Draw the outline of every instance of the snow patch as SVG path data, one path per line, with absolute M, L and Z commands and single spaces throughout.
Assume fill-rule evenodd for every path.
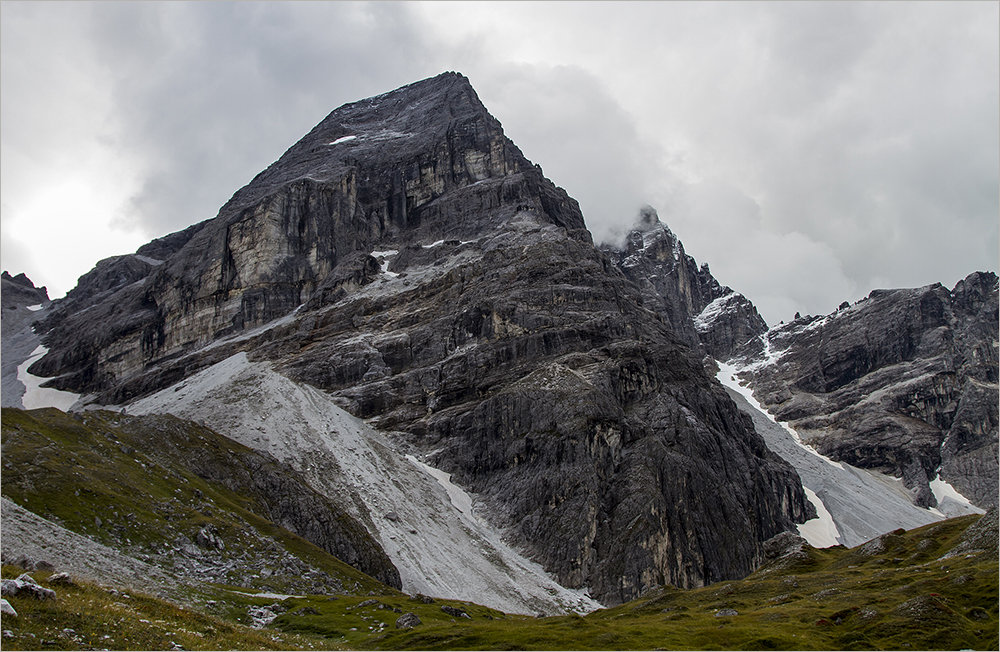
M 816 548 L 825 548 L 840 544 L 841 535 L 830 513 L 822 500 L 817 494 L 807 487 L 803 486 L 806 496 L 816 509 L 818 517 L 797 525 L 798 532 L 812 546 Z
M 144 255 L 132 254 L 135 258 L 150 265 L 155 266 L 161 265 L 164 261 L 145 256 Z
M 751 390 L 740 383 L 736 376 L 740 370 L 734 365 L 726 363 L 719 363 L 720 370 L 717 375 L 718 380 L 726 387 L 730 388 L 739 393 L 756 409 L 765 415 L 773 422 L 780 426 L 791 435 L 795 442 L 802 448 L 836 468 L 843 470 L 843 465 L 821 454 L 813 448 L 803 442 L 797 432 L 785 422 L 778 422 L 754 397 Z
M 929 485 L 938 503 L 938 509 L 930 508 L 931 513 L 939 514 L 944 518 L 949 518 L 971 514 L 985 514 L 984 510 L 972 504 L 970 500 L 960 493 L 950 484 L 942 479 L 939 472 Z
M 739 296 L 735 291 L 714 300 L 705 307 L 698 315 L 693 318 L 693 323 L 696 331 L 700 333 L 707 332 L 718 317 L 725 312 L 729 303 L 735 298 Z
M 376 259 L 381 258 L 383 259 L 380 265 L 382 273 L 393 278 L 400 276 L 398 273 L 388 271 L 389 260 L 387 259 L 398 254 L 398 250 L 387 250 L 385 251 L 374 251 L 370 254 Z
M 451 474 L 445 472 L 430 466 L 422 462 L 412 455 L 408 453 L 405 457 L 416 466 L 433 477 L 446 491 L 452 505 L 460 512 L 470 518 L 473 514 L 473 502 L 471 497 L 462 488 L 450 482 Z
M 22 406 L 28 410 L 49 407 L 53 407 L 66 412 L 79 400 L 81 395 L 50 388 L 44 388 L 40 385 L 50 379 L 38 377 L 28 373 L 27 369 L 36 361 L 45 355 L 49 350 L 40 344 L 25 361 L 17 367 L 17 379 L 25 386 L 26 390 L 22 400 Z
M 443 244 L 446 241 L 442 239 L 434 242 L 428 245 L 422 245 L 423 248 L 433 248 Z
M 31 311 L 38 311 L 43 309 L 43 305 L 41 304 L 36 304 L 38 305 L 27 306 L 27 309 Z
M 940 504 L 946 497 L 966 505 L 971 505 L 971 503 L 966 497 L 961 494 L 949 483 L 941 479 L 940 473 L 929 483 L 932 491 L 935 497 Z
M 328 144 L 331 145 L 336 145 L 341 143 L 350 141 L 355 139 L 358 137 L 355 135 L 347 135 L 349 136 L 344 136 Z

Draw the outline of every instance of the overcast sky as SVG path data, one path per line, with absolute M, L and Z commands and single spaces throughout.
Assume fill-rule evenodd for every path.
M 770 325 L 796 313 L 824 314 L 877 288 L 953 284 L 974 270 L 997 271 L 1000 240 L 1000 2 L 664 3 L 248 3 L 0 2 L 0 114 L 3 270 L 27 275 L 57 299 L 102 257 L 132 252 L 147 241 L 214 216 L 225 201 L 335 108 L 451 69 L 465 74 L 506 133 L 545 174 L 579 201 L 596 240 L 613 237 L 632 223 L 642 205 L 651 204 L 699 263 L 708 263 L 718 279 L 752 299 Z

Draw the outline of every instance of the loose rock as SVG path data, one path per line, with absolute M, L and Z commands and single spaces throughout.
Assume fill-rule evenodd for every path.
M 409 629 L 421 624 L 423 624 L 416 614 L 412 612 L 408 612 L 396 620 L 395 625 L 397 629 Z

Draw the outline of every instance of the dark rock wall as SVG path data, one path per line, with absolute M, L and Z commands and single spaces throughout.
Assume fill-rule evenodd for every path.
M 812 437 L 822 453 L 861 467 L 877 469 L 904 479 L 920 506 L 932 506 L 936 503 L 927 483 L 938 474 L 980 507 L 997 504 L 998 463 L 997 426 L 997 276 L 991 272 L 975 272 L 949 291 L 938 284 L 915 289 L 873 291 L 868 298 L 826 317 L 806 317 L 768 333 L 771 351 L 784 351 L 777 364 L 758 369 L 750 375 L 755 394 L 780 420 L 790 420 L 803 436 Z M 761 355 L 759 342 L 743 352 L 750 359 Z
M 22 273 L 12 277 L 7 271 L 3 271 L 0 281 L 0 295 L 2 295 L 2 307 L 6 309 L 12 309 L 20 306 L 35 305 L 49 302 L 46 287 L 36 288 L 31 280 Z
M 538 219 L 519 230 L 503 230 L 472 245 L 447 244 L 414 253 L 410 261 L 443 263 L 470 251 L 486 253 L 407 293 L 346 301 L 310 319 L 309 345 L 292 351 L 282 337 L 260 349 L 260 354 L 281 359 L 285 374 L 333 391 L 350 411 L 382 428 L 406 431 L 421 449 L 438 451 L 431 461 L 489 502 L 496 522 L 512 529 L 521 545 L 568 586 L 585 587 L 610 603 L 629 600 L 657 582 L 693 586 L 744 575 L 758 562 L 760 542 L 810 516 L 807 502 L 792 468 L 769 453 L 748 422 L 705 371 L 699 359 L 656 314 L 645 308 L 637 290 L 593 247 Z M 402 253 L 392 269 L 405 274 L 409 268 Z
M 670 327 L 690 346 L 703 349 L 708 355 L 720 360 L 728 360 L 741 346 L 767 330 L 767 326 L 750 301 L 717 282 L 706 263 L 699 267 L 694 259 L 685 253 L 683 245 L 668 227 L 660 222 L 655 210 L 647 206 L 642 209 L 634 227 L 627 235 L 621 247 L 604 243 L 601 248 L 628 279 L 640 289 L 645 305 L 659 314 Z M 718 310 L 709 309 L 702 319 L 698 317 L 715 302 L 719 302 Z

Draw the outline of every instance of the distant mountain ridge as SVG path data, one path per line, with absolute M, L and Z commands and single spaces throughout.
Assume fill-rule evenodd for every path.
M 983 509 L 998 503 L 998 277 L 993 272 L 974 272 L 949 291 L 938 283 L 914 289 L 874 290 L 866 298 L 826 316 L 804 317 L 772 329 L 743 347 L 736 359 L 755 395 L 778 419 L 787 421 L 820 451 L 833 458 L 902 478 L 919 506 L 932 507 L 937 504 L 931 485 L 938 477 L 948 482 Z

